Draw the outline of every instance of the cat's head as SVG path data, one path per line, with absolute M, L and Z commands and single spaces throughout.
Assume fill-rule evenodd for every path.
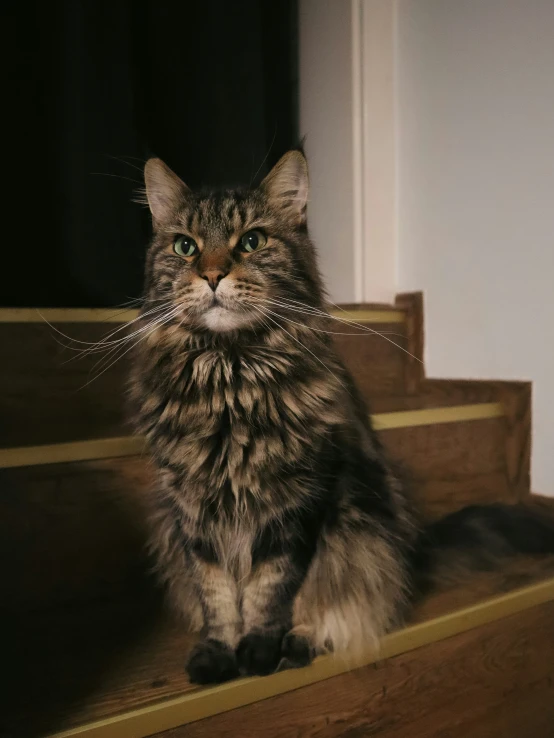
M 308 195 L 308 172 L 305 157 L 299 150 L 286 153 L 256 189 L 193 192 L 160 159 L 150 159 L 145 166 L 146 197 L 152 215 L 154 237 L 147 256 L 146 279 L 146 298 L 161 301 L 173 307 L 179 320 L 189 329 L 220 333 L 247 328 L 277 320 L 276 315 L 299 302 L 315 306 L 322 304 L 321 284 L 316 265 L 314 250 L 307 233 L 306 210 Z

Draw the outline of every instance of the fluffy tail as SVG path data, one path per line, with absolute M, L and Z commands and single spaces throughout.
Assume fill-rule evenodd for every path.
M 473 572 L 498 568 L 504 558 L 518 554 L 536 555 L 554 553 L 554 515 L 551 511 L 532 505 L 514 505 L 492 504 L 464 508 L 428 525 L 421 534 L 414 556 L 414 570 L 418 592 L 423 593 L 439 583 L 458 581 Z

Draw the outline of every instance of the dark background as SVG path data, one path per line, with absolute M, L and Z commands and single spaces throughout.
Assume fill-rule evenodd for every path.
M 162 157 L 190 186 L 247 183 L 264 175 L 286 149 L 297 144 L 297 57 L 296 0 L 110 0 L 74 0 L 43 2 L 9 2 L 3 7 L 2 86 L 4 128 L 3 175 L 5 189 L 0 272 L 0 305 L 7 306 L 114 306 L 141 295 L 144 251 L 149 237 L 148 209 L 131 202 L 134 190 L 141 185 L 143 162 L 152 154 Z

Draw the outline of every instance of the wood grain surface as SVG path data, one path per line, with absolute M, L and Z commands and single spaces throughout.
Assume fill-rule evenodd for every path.
M 408 354 L 405 359 L 404 366 L 404 383 L 406 394 L 413 395 L 419 393 L 421 389 L 421 385 L 425 377 L 424 356 L 424 299 L 422 291 L 421 292 L 404 293 L 397 296 L 395 305 L 406 312 L 406 324 L 407 348 Z
M 329 329 L 337 332 L 333 338 L 339 354 L 350 371 L 357 385 L 366 399 L 371 403 L 372 398 L 383 396 L 405 394 L 405 363 L 408 358 L 406 328 L 404 324 L 394 324 L 368 325 L 363 328 L 349 327 L 334 322 Z M 350 335 L 338 335 L 342 331 Z
M 491 738 L 552 738 L 554 731 L 554 603 L 551 602 L 379 663 L 257 703 L 158 734 L 158 738 L 259 738 L 289 738 L 295 736 L 306 738 L 360 738 L 368 736 L 383 738 Z
M 0 447 L 33 445 L 120 435 L 124 426 L 124 394 L 128 365 L 126 356 L 102 374 L 102 366 L 96 366 L 101 354 L 90 354 L 80 358 L 76 351 L 66 348 L 68 340 L 58 335 L 49 325 L 37 323 L 2 323 L 0 327 L 0 408 Z M 57 324 L 56 328 L 77 341 L 97 341 L 118 326 L 112 324 L 90 323 L 86 324 Z M 74 343 L 74 348 L 86 348 L 86 344 Z
M 485 402 L 498 401 L 503 403 L 506 416 L 506 425 L 505 448 L 508 480 L 520 500 L 526 498 L 530 491 L 530 465 L 532 424 L 531 420 L 532 402 L 532 388 L 530 382 L 477 381 L 451 380 L 426 380 L 421 387 L 422 397 L 433 405 L 454 404 L 461 402 Z M 548 492 L 545 490 L 533 490 L 539 493 Z
M 411 482 L 411 492 L 425 517 L 436 517 L 477 502 L 514 502 L 518 496 L 512 488 L 508 475 L 505 446 L 506 442 L 506 419 L 501 417 L 471 421 L 387 430 L 382 431 L 380 435 L 386 448 L 393 457 L 402 463 Z
M 45 732 L 65 729 L 199 689 L 188 683 L 183 667 L 187 653 L 194 640 L 164 612 L 156 592 L 147 597 L 126 599 L 116 602 L 100 602 L 77 608 L 64 608 L 37 616 L 33 614 L 14 616 L 2 622 L 3 632 L 10 635 L 5 644 L 3 659 L 4 674 L 9 675 L 8 684 L 0 693 L 0 715 L 11 731 L 10 738 L 41 735 Z M 420 603 L 410 622 L 423 622 L 489 598 L 554 576 L 554 556 L 538 559 L 526 558 L 508 563 L 501 572 L 476 575 L 463 585 L 437 592 Z M 332 699 L 341 676 L 324 682 L 317 691 L 320 709 Z M 227 735 L 223 726 L 237 726 L 235 717 L 221 715 L 215 719 L 213 735 Z M 373 665 L 355 672 L 368 699 L 372 692 L 371 682 L 366 687 L 366 677 L 381 668 Z M 271 700 L 268 704 L 268 726 L 273 726 L 280 713 L 271 713 Z M 191 736 L 199 735 L 199 724 L 187 726 Z M 243 709 L 259 716 L 259 705 Z M 424 668 L 441 669 L 441 660 Z M 281 699 L 295 699 L 292 694 Z M 204 730 L 213 730 L 208 723 Z M 174 735 L 190 735 L 183 732 Z

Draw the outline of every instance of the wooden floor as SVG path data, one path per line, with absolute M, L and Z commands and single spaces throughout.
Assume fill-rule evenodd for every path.
M 154 595 L 148 598 L 118 603 L 98 603 L 79 609 L 54 612 L 49 615 L 18 617 L 2 623 L 4 637 L 3 672 L 8 681 L 0 694 L 4 703 L 0 705 L 0 735 L 4 738 L 36 737 L 88 724 L 189 693 L 200 696 L 204 690 L 188 683 L 183 667 L 192 639 L 164 614 L 159 597 Z M 419 604 L 412 621 L 423 623 L 490 598 L 554 577 L 554 557 L 539 559 L 522 559 L 507 566 L 503 572 L 480 575 L 467 585 L 436 594 Z M 375 703 L 379 668 L 374 665 L 354 672 L 347 679 Z M 200 732 L 204 720 L 175 735 L 239 735 L 226 729 L 221 732 Z M 326 694 L 319 703 L 319 711 L 332 693 L 314 684 L 300 690 L 313 690 L 315 702 L 306 702 L 306 710 L 317 703 L 317 695 Z M 505 668 L 492 662 L 480 640 L 479 652 L 484 660 L 482 669 Z M 417 676 L 418 680 L 426 680 L 425 669 L 441 669 L 435 655 Z M 240 735 L 255 736 L 260 724 L 252 718 L 251 727 Z M 254 706 L 240 710 L 256 716 L 261 708 Z M 290 733 L 276 731 L 267 735 L 305 735 L 292 729 Z M 348 736 L 374 735 L 374 732 L 353 732 L 350 726 Z M 554 648 L 545 642 L 548 655 L 554 665 Z M 396 681 L 400 680 L 403 667 L 395 667 Z M 412 664 L 415 656 L 405 656 L 403 663 Z M 533 635 L 522 626 L 521 638 Z M 441 680 L 429 673 L 428 677 L 434 685 Z M 321 732 L 322 736 L 343 734 L 336 732 Z M 462 674 L 464 685 L 472 674 Z M 298 679 L 302 672 L 296 672 L 294 678 Z M 512 663 L 508 654 L 503 659 Z M 223 716 L 209 720 L 225 720 Z M 130 735 L 124 732 L 109 735 Z

